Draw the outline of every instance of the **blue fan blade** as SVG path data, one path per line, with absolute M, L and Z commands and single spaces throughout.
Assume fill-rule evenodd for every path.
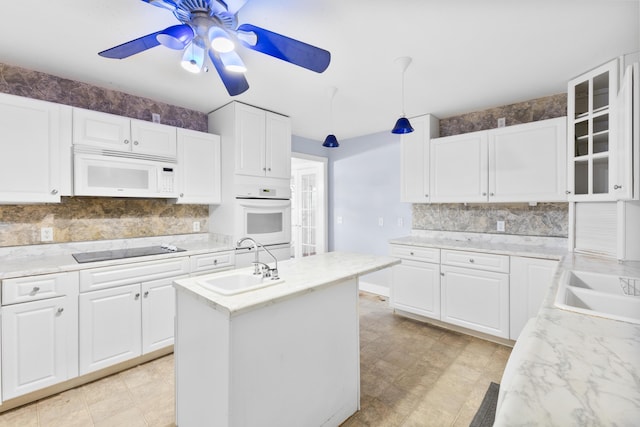
M 163 31 L 160 31 L 141 37 L 111 48 L 98 53 L 101 56 L 108 58 L 119 59 L 123 59 L 133 55 L 157 46 L 160 44 L 156 37 L 156 36 Z
M 249 48 L 319 73 L 325 71 L 329 64 L 331 57 L 330 52 L 325 50 L 302 42 L 249 24 L 242 24 L 237 29 L 238 31 L 253 32 L 257 37 L 257 43 L 253 45 L 241 40 L 242 44 Z
M 220 58 L 211 50 L 209 50 L 209 57 L 217 71 L 230 96 L 235 96 L 240 94 L 249 89 L 249 85 L 243 74 L 241 73 L 230 72 L 226 70 Z

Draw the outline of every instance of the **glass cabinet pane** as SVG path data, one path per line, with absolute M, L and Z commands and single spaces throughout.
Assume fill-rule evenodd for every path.
M 574 188 L 575 194 L 588 194 L 588 161 L 576 161 L 575 164 L 574 172 L 575 177 Z
M 606 72 L 597 76 L 593 80 L 593 110 L 594 112 L 609 106 L 609 74 L 610 73 Z
M 600 194 L 607 193 L 609 185 L 608 179 L 609 175 L 609 166 L 608 157 L 593 159 L 593 194 Z
M 574 96 L 575 104 L 575 118 L 585 114 L 589 112 L 589 81 L 585 81 L 575 86 Z
M 609 151 L 609 114 L 605 114 L 598 117 L 593 118 L 593 153 L 600 153 Z
M 575 151 L 574 156 L 576 157 L 583 156 L 589 154 L 588 141 L 588 121 L 584 120 L 586 121 L 579 122 L 575 124 L 575 145 L 574 143 Z

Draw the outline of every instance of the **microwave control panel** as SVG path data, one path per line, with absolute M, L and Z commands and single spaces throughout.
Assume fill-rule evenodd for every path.
M 174 169 L 169 167 L 163 167 L 161 172 L 160 183 L 160 192 L 166 193 L 170 193 L 174 192 L 175 174 Z

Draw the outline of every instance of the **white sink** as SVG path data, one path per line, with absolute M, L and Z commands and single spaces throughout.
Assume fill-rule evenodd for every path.
M 202 287 L 223 295 L 234 295 L 278 284 L 283 283 L 283 279 L 264 278 L 260 275 L 255 275 L 250 272 L 244 271 L 232 270 L 228 272 L 218 273 L 210 277 L 196 281 Z
M 640 279 L 626 278 L 620 276 L 578 271 L 567 271 L 562 276 L 556 297 L 555 304 L 559 308 L 585 314 L 633 323 L 640 324 L 640 290 L 638 286 Z

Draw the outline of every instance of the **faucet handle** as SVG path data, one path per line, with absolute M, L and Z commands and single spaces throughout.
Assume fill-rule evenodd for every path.
M 277 280 L 279 279 L 279 275 L 278 270 L 277 268 L 272 268 L 274 269 L 270 269 L 271 277 L 272 280 Z

